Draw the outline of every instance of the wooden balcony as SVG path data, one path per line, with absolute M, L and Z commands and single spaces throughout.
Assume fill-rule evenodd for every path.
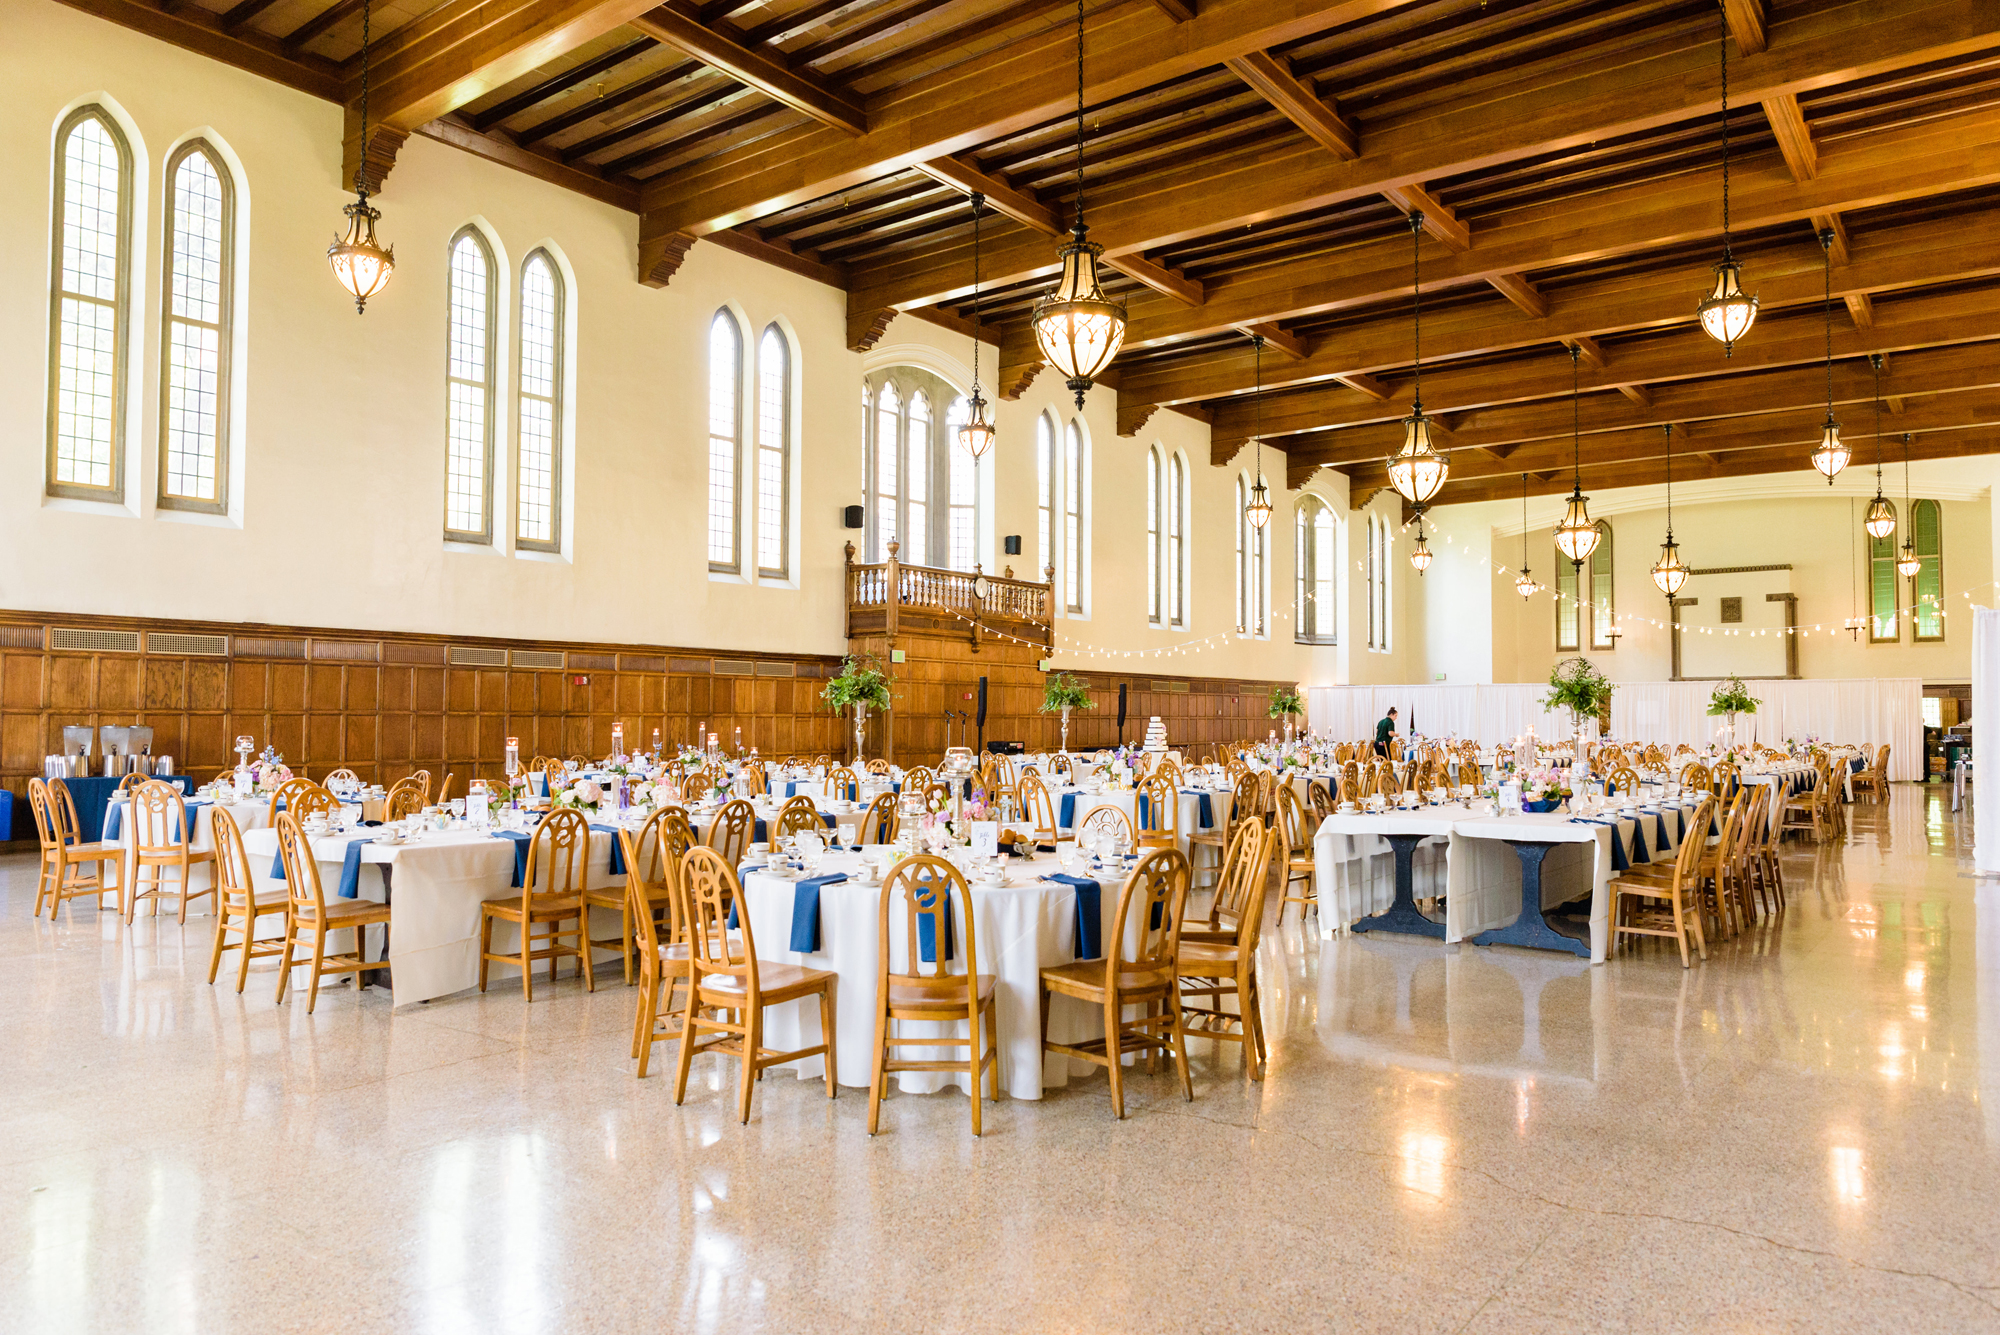
M 984 598 L 975 589 L 976 574 L 899 562 L 899 542 L 891 541 L 886 562 L 858 565 L 853 543 L 846 545 L 847 638 L 909 634 L 967 639 L 977 648 L 981 630 L 1030 640 L 1047 648 L 1053 648 L 1053 591 L 1051 582 L 1028 582 L 1007 576 L 987 576 Z

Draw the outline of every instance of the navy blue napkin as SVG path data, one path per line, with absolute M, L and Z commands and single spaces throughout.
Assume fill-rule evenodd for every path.
M 796 882 L 789 948 L 796 953 L 817 953 L 821 948 L 820 890 L 823 886 L 848 880 L 848 874 L 837 872 Z
M 1075 957 L 1079 959 L 1093 959 L 1102 957 L 1101 932 L 1101 887 L 1099 881 L 1058 873 L 1049 876 L 1047 880 L 1071 886 L 1075 889 L 1077 928 L 1075 936 Z
M 1064 794 L 1061 799 L 1058 822 L 1058 829 L 1071 828 L 1074 823 L 1078 794 L 1073 791 Z
M 514 888 L 522 888 L 524 881 L 528 854 L 532 835 L 526 832 L 510 831 L 494 831 L 492 837 L 512 840 L 514 845 L 514 867 L 510 884 Z
M 618 836 L 618 827 L 602 824 L 591 824 L 590 829 L 611 835 L 609 862 L 609 872 L 615 876 L 625 875 L 626 867 L 622 846 L 622 841 Z

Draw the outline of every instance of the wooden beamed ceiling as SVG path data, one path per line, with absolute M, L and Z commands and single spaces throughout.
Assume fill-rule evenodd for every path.
M 1439 504 L 1569 486 L 1571 347 L 1578 348 L 1585 487 L 1657 481 L 1671 423 L 1676 478 L 1802 469 L 1826 410 L 1825 289 L 1833 296 L 1834 403 L 1861 466 L 1873 430 L 1873 353 L 1884 353 L 1885 434 L 1918 433 L 1913 458 L 2000 449 L 2000 9 L 1978 0 L 1285 0 L 1085 0 L 1086 217 L 1105 254 L 1106 291 L 1129 301 L 1128 341 L 1111 374 L 1125 435 L 1168 406 L 1212 424 L 1212 462 L 1230 463 L 1254 430 L 1252 333 L 1264 335 L 1262 422 L 1295 487 L 1326 466 L 1349 474 L 1354 504 L 1379 491 L 1412 393 L 1412 262 L 1422 266 L 1424 402 L 1454 470 Z M 1077 208 L 1071 0 L 446 0 L 423 11 L 381 4 L 372 46 L 370 171 L 393 205 L 395 151 L 409 133 L 423 133 L 639 214 L 638 280 L 660 286 L 704 239 L 847 291 L 850 346 L 866 349 L 902 314 L 972 331 L 971 192 L 983 193 L 981 324 L 1000 351 L 999 390 L 1016 396 L 1040 370 L 1028 319 Z M 360 0 L 65 0 L 76 7 L 346 106 L 345 173 L 359 165 Z M 1721 246 L 1720 52 L 1729 34 L 1731 241 L 1763 312 L 1729 358 L 1691 320 Z

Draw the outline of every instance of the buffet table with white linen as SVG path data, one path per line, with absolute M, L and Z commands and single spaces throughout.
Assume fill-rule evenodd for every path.
M 1123 871 L 1081 872 L 1082 877 L 1099 877 L 1095 891 L 1041 878 L 1061 870 L 1056 857 L 1008 861 L 1009 883 L 1002 887 L 974 886 L 971 891 L 979 972 L 995 975 L 1000 1085 L 1014 1099 L 1034 1099 L 1092 1067 L 1056 1053 L 1043 1060 L 1039 1011 L 1040 969 L 1078 959 L 1079 895 L 1096 922 L 1096 943 L 1107 951 Z M 801 910 L 798 881 L 747 868 L 742 883 L 757 954 L 761 959 L 835 971 L 839 975 L 835 1003 L 839 1084 L 863 1089 L 871 1083 L 879 961 L 879 918 L 882 886 L 848 879 L 817 887 L 818 950 L 792 950 L 794 928 Z M 764 1044 L 779 1051 L 811 1046 L 821 1042 L 817 1002 L 770 1007 Z M 1067 1044 L 1102 1035 L 1102 1011 L 1058 995 L 1051 1000 L 1049 1037 Z M 912 1072 L 899 1075 L 901 1089 L 921 1093 L 967 1082 L 964 1073 Z M 831 853 L 818 873 L 859 875 L 864 859 L 854 853 Z M 964 1047 L 904 1050 L 902 1058 L 963 1060 Z M 816 1056 L 789 1064 L 802 1079 L 823 1079 L 823 1058 Z M 892 918 L 892 969 L 904 969 L 901 918 Z M 899 1022 L 902 1035 L 925 1032 L 913 1022 Z M 965 972 L 964 959 L 950 960 L 953 972 Z M 950 1025 L 951 1033 L 964 1035 L 966 1022 Z

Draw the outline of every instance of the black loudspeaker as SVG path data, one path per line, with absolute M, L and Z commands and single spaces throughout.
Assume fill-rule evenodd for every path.
M 983 733 L 988 711 L 988 678 L 982 675 L 978 680 L 977 695 L 976 726 L 978 730 L 977 737 L 977 750 L 984 750 L 985 745 Z
M 1022 548 L 1021 535 L 1006 535 L 1003 540 L 1003 546 L 1004 554 L 1012 556 L 1021 554 Z
M 843 508 L 843 527 L 850 530 L 864 528 L 864 511 L 862 505 L 850 505 Z
M 1122 735 L 1127 719 L 1129 683 L 1121 683 L 1119 689 L 1118 715 L 1117 726 L 1120 746 L 1122 744 Z

